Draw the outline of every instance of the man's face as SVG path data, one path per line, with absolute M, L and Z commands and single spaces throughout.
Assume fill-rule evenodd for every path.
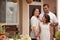
M 44 13 L 48 13 L 49 11 L 49 7 L 47 6 L 45 6 L 43 7 Z

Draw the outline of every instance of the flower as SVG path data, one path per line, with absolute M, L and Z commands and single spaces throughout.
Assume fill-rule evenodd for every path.
M 24 35 L 22 38 L 22 40 L 31 40 L 31 39 L 28 35 Z

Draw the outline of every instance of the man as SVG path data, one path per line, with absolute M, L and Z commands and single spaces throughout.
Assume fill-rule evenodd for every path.
M 44 4 L 43 6 L 43 10 L 44 12 L 39 15 L 39 17 L 41 22 L 42 20 L 43 15 L 49 15 L 50 17 L 50 21 L 53 25 L 54 26 L 54 30 L 55 32 L 55 28 L 58 24 L 57 18 L 54 13 L 53 13 L 48 9 L 50 8 L 48 4 Z
M 49 15 L 51 20 L 49 21 L 54 24 L 58 23 L 57 18 L 54 13 L 52 13 L 49 9 L 49 5 L 48 4 L 44 4 L 43 7 L 43 9 L 44 13 L 41 13 L 40 16 L 39 15 L 41 22 L 42 20 L 42 18 L 44 14 L 45 14 Z

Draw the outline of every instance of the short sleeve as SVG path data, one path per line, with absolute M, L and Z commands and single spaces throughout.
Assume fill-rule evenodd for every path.
M 31 26 L 34 27 L 32 26 L 36 27 L 36 20 L 37 19 L 33 18 L 31 20 Z

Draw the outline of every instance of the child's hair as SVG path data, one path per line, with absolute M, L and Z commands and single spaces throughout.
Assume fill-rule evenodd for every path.
M 44 16 L 46 19 L 46 23 L 49 23 L 50 21 L 50 16 L 48 15 L 44 15 Z

